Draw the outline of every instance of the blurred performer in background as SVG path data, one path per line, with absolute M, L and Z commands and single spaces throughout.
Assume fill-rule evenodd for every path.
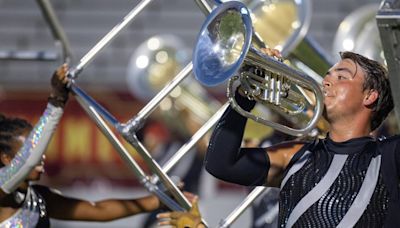
M 399 194 L 400 138 L 396 136 L 381 140 L 371 137 L 371 132 L 379 127 L 393 107 L 393 103 L 386 69 L 377 62 L 352 52 L 343 52 L 341 56 L 341 60 L 328 71 L 323 81 L 325 116 L 330 125 L 329 133 L 326 138 L 309 141 L 291 141 L 265 148 L 240 148 L 247 119 L 229 107 L 217 125 L 211 138 L 205 162 L 206 169 L 214 176 L 226 181 L 249 186 L 261 185 L 280 186 L 279 227 L 400 227 L 400 219 L 398 212 L 400 208 Z M 235 99 L 246 110 L 251 110 L 256 103 L 247 99 L 239 86 Z M 280 57 L 280 53 L 275 50 L 267 50 L 270 55 Z
M 97 202 L 91 202 L 64 196 L 59 192 L 44 186 L 31 184 L 32 181 L 38 181 L 43 171 L 44 153 L 62 115 L 64 107 L 68 99 L 67 78 L 66 79 L 67 66 L 63 65 L 56 71 L 51 80 L 52 89 L 46 109 L 37 124 L 33 127 L 25 120 L 16 118 L 10 118 L 0 115 L 0 156 L 1 160 L 0 179 L 0 227 L 50 227 L 49 218 L 68 220 L 93 221 L 108 221 L 158 209 L 161 205 L 157 197 L 152 195 L 140 198 L 123 200 L 117 199 L 110 199 Z M 192 197 L 187 192 L 186 197 Z

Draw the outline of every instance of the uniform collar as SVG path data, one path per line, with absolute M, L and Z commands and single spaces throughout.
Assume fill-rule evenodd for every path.
M 336 142 L 331 139 L 328 134 L 326 138 L 322 141 L 327 150 L 335 153 L 342 154 L 350 154 L 359 152 L 363 151 L 366 145 L 371 142 L 374 142 L 375 140 L 373 137 L 367 136 L 356 138 L 351 139 L 343 142 Z

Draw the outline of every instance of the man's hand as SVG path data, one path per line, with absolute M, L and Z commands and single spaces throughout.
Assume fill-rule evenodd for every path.
M 282 56 L 279 50 L 275 49 L 267 48 L 262 48 L 259 50 L 267 55 L 272 56 L 270 57 L 275 57 L 279 59 L 282 59 Z
M 265 48 L 261 48 L 260 51 L 265 54 L 276 59 L 280 61 L 282 60 L 282 56 L 279 50 L 277 49 Z M 247 97 L 246 92 L 242 87 L 243 86 L 238 86 L 238 88 L 237 88 L 240 95 L 244 97 Z
M 201 215 L 198 206 L 198 198 L 196 195 L 192 200 L 192 207 L 189 212 L 181 212 L 175 211 L 171 212 L 161 213 L 157 215 L 157 218 L 162 220 L 158 223 L 159 226 L 163 226 L 168 225 L 172 227 L 179 228 L 203 228 L 207 227 L 201 222 Z
M 64 106 L 68 99 L 69 91 L 67 87 L 68 80 L 67 75 L 68 68 L 67 64 L 63 64 L 55 71 L 51 79 L 51 92 L 48 101 L 53 105 L 59 107 L 64 107 Z

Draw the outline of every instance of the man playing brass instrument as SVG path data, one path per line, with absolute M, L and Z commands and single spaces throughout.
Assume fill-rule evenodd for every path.
M 373 138 L 371 132 L 378 128 L 393 108 L 393 103 L 386 69 L 377 62 L 352 52 L 340 53 L 342 59 L 328 71 L 323 81 L 324 100 L 325 110 L 324 115 L 331 126 L 326 138 L 307 142 L 299 141 L 288 141 L 266 148 L 241 148 L 242 139 L 247 119 L 229 107 L 219 121 L 212 135 L 204 163 L 208 172 L 222 180 L 248 186 L 262 185 L 280 187 L 279 227 L 400 227 L 400 218 L 396 214 L 400 211 L 399 192 L 400 150 L 400 140 L 399 136 L 382 139 Z M 236 92 L 235 98 L 242 108 L 248 111 L 254 107 L 255 102 L 247 99 L 239 88 Z M 274 50 L 267 50 L 267 54 L 280 57 L 280 53 Z

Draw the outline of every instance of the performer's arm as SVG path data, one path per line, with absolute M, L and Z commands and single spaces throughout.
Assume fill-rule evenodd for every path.
M 150 212 L 160 207 L 160 202 L 156 196 L 151 195 L 143 197 L 125 200 L 119 199 L 110 199 L 94 202 L 68 197 L 64 196 L 59 192 L 54 190 L 50 190 L 43 186 L 40 193 L 45 199 L 49 216 L 56 219 L 67 220 L 94 221 L 108 221 L 133 215 L 146 212 Z
M 66 65 L 62 65 L 53 76 L 52 81 L 52 91 L 46 109 L 38 122 L 24 141 L 23 145 L 8 165 L 6 165 L 0 169 L 0 196 L 6 194 L 10 193 L 15 190 L 35 166 L 39 163 L 55 129 L 62 115 L 64 105 L 68 97 L 68 92 L 64 84 L 66 81 L 65 76 L 67 69 Z
M 212 134 L 205 161 L 205 168 L 209 173 L 218 178 L 225 181 L 247 186 L 256 185 L 266 185 L 268 175 L 268 186 L 279 186 L 281 175 L 289 163 L 292 157 L 304 144 L 300 142 L 288 142 L 267 148 L 241 148 L 242 139 L 247 119 L 229 107 L 221 118 Z M 254 107 L 255 103 L 248 100 L 237 92 L 235 98 L 238 104 L 248 112 Z
M 211 137 L 205 160 L 205 167 L 208 172 L 214 176 L 225 181 L 231 182 L 243 185 L 262 185 L 269 168 L 269 160 L 264 150 L 260 148 L 241 148 L 242 139 L 247 119 L 238 113 L 233 108 L 228 107 L 216 126 Z M 255 101 L 250 101 L 236 92 L 235 99 L 240 106 L 247 111 L 250 111 L 255 105 Z
M 135 215 L 141 213 L 151 212 L 157 209 L 165 207 L 155 195 L 151 195 L 129 199 L 106 199 L 95 202 L 64 196 L 59 191 L 43 186 L 36 186 L 36 188 L 45 199 L 49 216 L 52 218 L 64 220 L 87 221 L 111 221 L 117 219 Z M 189 199 L 194 198 L 194 195 L 188 192 L 184 192 L 185 197 Z

